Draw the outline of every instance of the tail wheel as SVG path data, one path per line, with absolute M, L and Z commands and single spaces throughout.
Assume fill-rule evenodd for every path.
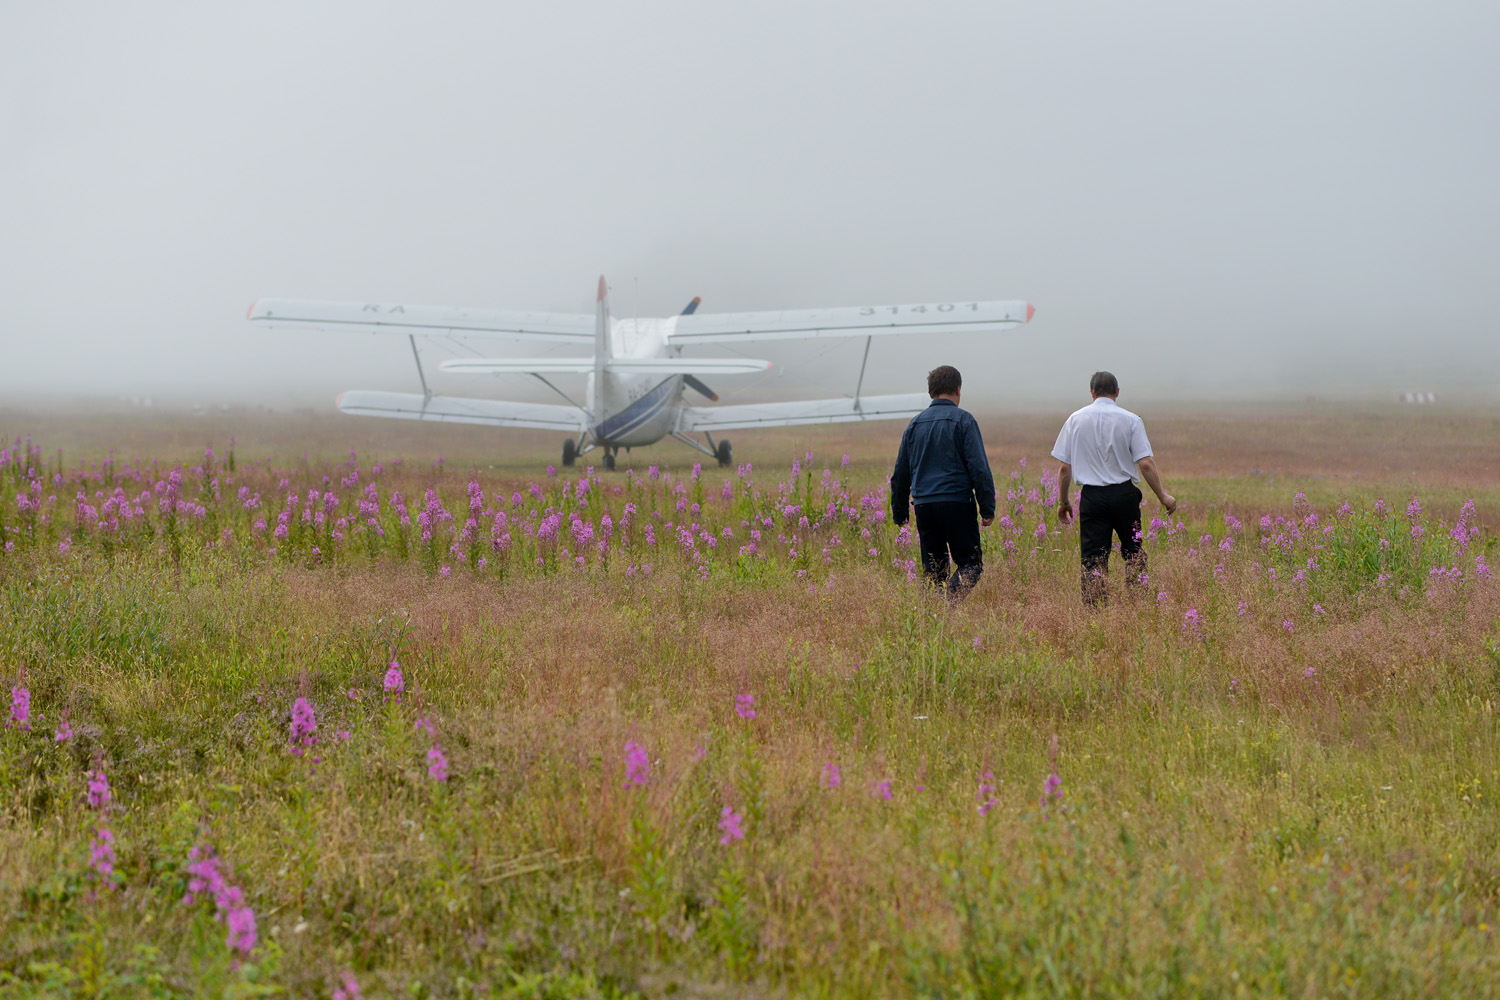
M 719 440 L 716 451 L 716 458 L 720 467 L 727 467 L 733 464 L 733 455 L 731 446 L 729 440 Z
M 563 445 L 561 462 L 565 466 L 574 466 L 577 456 L 577 447 L 576 442 L 572 439 L 567 439 Z

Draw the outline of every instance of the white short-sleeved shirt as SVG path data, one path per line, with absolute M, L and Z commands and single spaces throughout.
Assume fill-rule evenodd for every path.
M 1070 465 L 1074 481 L 1081 485 L 1104 486 L 1138 480 L 1137 462 L 1153 454 L 1140 417 L 1120 407 L 1111 398 L 1101 397 L 1070 415 L 1061 430 L 1051 454 L 1055 458 Z

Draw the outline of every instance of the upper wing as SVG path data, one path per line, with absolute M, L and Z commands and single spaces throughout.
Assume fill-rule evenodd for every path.
M 340 411 L 349 414 L 404 419 L 560 430 L 572 433 L 582 430 L 588 424 L 585 414 L 577 408 L 563 405 L 523 403 L 471 398 L 438 396 L 426 397 L 421 394 L 352 390 L 341 394 L 337 404 Z
M 246 318 L 263 325 L 360 332 L 444 336 L 497 336 L 591 345 L 594 340 L 595 317 L 589 315 L 412 305 L 264 299 L 250 305 Z
M 867 306 L 798 311 L 709 314 L 697 313 L 678 317 L 669 341 L 674 345 L 790 339 L 957 332 L 995 332 L 1028 323 L 1036 310 L 1029 302 L 1017 301 L 965 302 L 885 306 Z
M 772 362 L 752 359 L 726 358 L 698 359 L 670 358 L 617 358 L 606 361 L 606 371 L 622 374 L 657 375 L 698 374 L 741 374 L 763 371 L 771 367 Z M 595 371 L 595 361 L 591 358 L 464 358 L 445 361 L 439 365 L 440 370 L 450 373 L 511 374 L 553 373 L 568 374 L 586 374 Z
M 676 429 L 683 433 L 750 428 L 908 418 L 925 409 L 932 402 L 927 395 L 918 393 L 861 397 L 858 401 L 849 398 L 758 404 L 705 407 L 684 407 Z

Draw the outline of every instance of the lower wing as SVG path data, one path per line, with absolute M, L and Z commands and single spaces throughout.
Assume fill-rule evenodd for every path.
M 344 393 L 338 399 L 338 409 L 345 414 L 438 422 L 480 424 L 494 426 L 562 430 L 570 433 L 582 431 L 588 424 L 586 414 L 574 407 L 552 404 L 523 403 L 471 398 L 374 391 L 352 390 Z
M 703 407 L 684 407 L 676 430 L 682 433 L 729 430 L 745 428 L 837 423 L 908 418 L 925 409 L 932 402 L 926 394 L 899 394 L 862 397 L 858 400 L 844 398 L 776 403 Z

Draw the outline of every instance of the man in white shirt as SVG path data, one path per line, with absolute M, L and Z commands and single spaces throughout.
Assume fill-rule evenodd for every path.
M 1051 455 L 1060 461 L 1058 519 L 1064 523 L 1072 518 L 1071 489 L 1074 479 L 1080 484 L 1079 520 L 1083 599 L 1092 606 L 1102 603 L 1106 597 L 1105 577 L 1114 534 L 1119 536 L 1122 556 L 1130 570 L 1127 583 L 1136 583 L 1147 567 L 1141 544 L 1141 492 L 1136 484 L 1138 470 L 1170 515 L 1177 507 L 1176 499 L 1164 490 L 1140 416 L 1117 406 L 1119 387 L 1114 374 L 1099 370 L 1090 380 L 1092 403 L 1074 412 L 1063 425 Z

